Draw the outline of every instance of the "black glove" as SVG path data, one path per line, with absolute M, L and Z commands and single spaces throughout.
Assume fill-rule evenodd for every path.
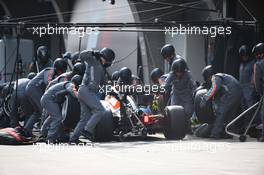
M 46 83 L 45 85 L 44 81 L 40 80 L 42 81 L 39 81 L 36 85 L 36 87 L 40 88 L 42 92 L 45 92 L 46 87 Z
M 58 92 L 57 92 L 54 97 L 54 100 L 55 102 L 60 104 L 64 102 L 65 101 L 65 97 L 68 93 L 67 90 L 62 90 Z

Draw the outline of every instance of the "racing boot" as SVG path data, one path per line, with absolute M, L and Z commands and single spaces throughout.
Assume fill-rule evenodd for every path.
M 96 141 L 95 140 L 94 135 L 91 133 L 85 130 L 82 130 L 81 132 L 81 136 L 82 136 L 86 139 L 90 140 L 92 142 Z

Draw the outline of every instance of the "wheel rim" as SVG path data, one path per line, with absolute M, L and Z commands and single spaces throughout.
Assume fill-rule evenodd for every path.
M 11 105 L 12 107 L 11 98 L 12 96 L 10 95 L 12 94 L 8 95 L 4 101 L 3 108 L 5 109 L 3 109 L 7 116 L 10 117 L 11 113 L 11 109 L 12 109 Z M 18 110 L 18 115 L 21 116 L 22 116 L 23 112 L 21 107 L 19 105 Z

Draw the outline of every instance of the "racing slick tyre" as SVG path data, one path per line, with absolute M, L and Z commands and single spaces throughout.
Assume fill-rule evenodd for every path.
M 109 110 L 108 109 L 105 113 L 105 114 L 97 125 L 95 129 L 95 141 L 100 142 L 105 142 L 112 141 L 113 137 L 113 131 L 114 129 L 112 112 Z
M 165 109 L 164 132 L 164 136 L 168 139 L 173 140 L 177 140 L 182 139 L 185 137 L 187 128 L 186 129 L 187 118 L 186 120 L 186 115 L 182 106 L 167 106 Z
M 63 104 L 62 105 L 62 111 L 63 123 L 65 127 L 69 128 L 74 129 L 78 122 L 79 122 L 80 118 L 80 105 L 77 99 L 76 99 L 70 95 L 67 95 L 65 100 Z
M 11 116 L 12 104 L 12 99 L 11 101 L 12 96 L 11 94 L 7 96 L 4 101 L 3 106 L 3 110 L 5 114 L 9 117 Z M 19 105 L 18 109 L 19 121 L 24 121 L 25 117 L 24 119 L 25 116 L 23 116 L 23 112 L 21 107 Z
M 215 116 L 213 112 L 212 104 L 211 100 L 210 102 L 207 102 L 206 106 L 204 108 L 200 108 L 200 103 L 203 96 L 204 95 L 208 92 L 207 91 L 206 89 L 201 89 L 196 93 L 194 101 L 194 106 L 196 115 L 200 123 L 205 123 L 212 124 L 215 120 Z

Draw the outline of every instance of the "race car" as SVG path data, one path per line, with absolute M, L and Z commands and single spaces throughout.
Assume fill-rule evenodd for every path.
M 113 136 L 118 136 L 121 141 L 128 137 L 137 136 L 144 138 L 148 135 L 159 133 L 163 133 L 167 139 L 182 139 L 185 137 L 187 128 L 187 119 L 184 110 L 183 106 L 169 106 L 165 107 L 164 112 L 158 113 L 153 113 L 149 105 L 138 105 L 133 95 L 119 94 L 117 95 L 110 95 L 106 96 L 104 100 L 101 100 L 102 105 L 104 106 L 107 111 L 107 113 L 102 119 L 96 127 L 95 136 L 95 141 L 111 141 L 113 138 Z M 78 101 L 71 96 L 67 96 L 62 108 L 62 113 L 64 120 L 63 122 L 66 127 L 70 128 L 74 128 L 79 120 L 80 112 L 80 107 Z M 156 102 L 153 99 L 152 102 Z

